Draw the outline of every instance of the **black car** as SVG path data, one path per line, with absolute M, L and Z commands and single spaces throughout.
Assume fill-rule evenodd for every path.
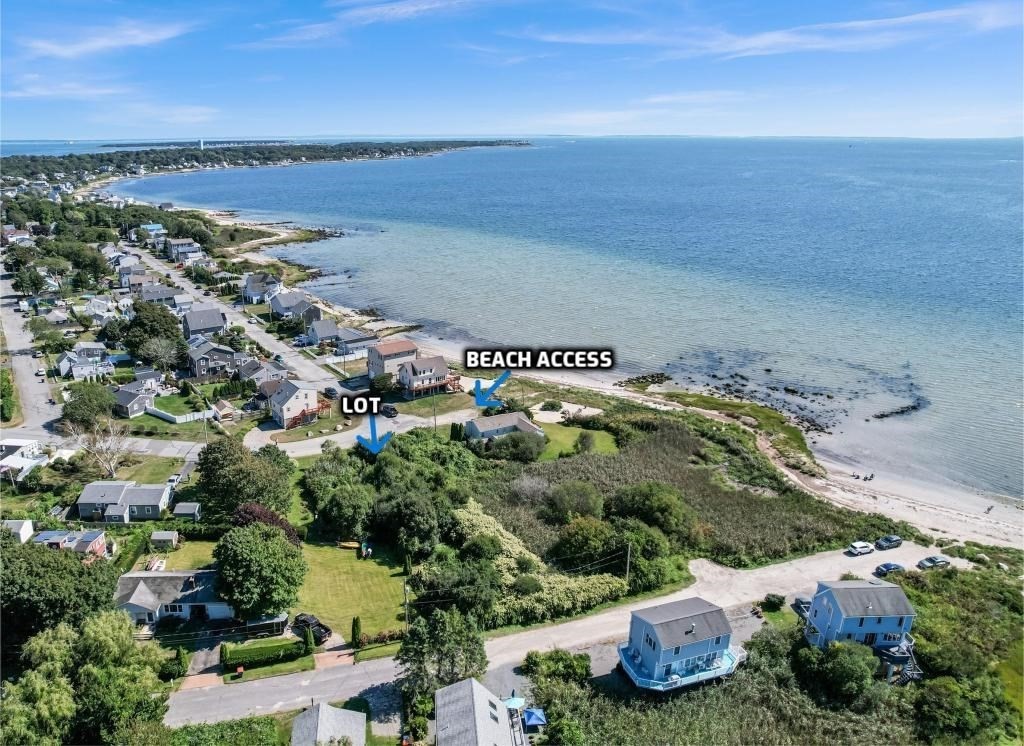
M 332 400 L 339 399 L 340 394 L 337 388 L 332 387 L 328 387 L 324 389 L 324 393 L 327 398 Z
M 398 416 L 398 410 L 394 405 L 390 404 L 384 404 L 381 408 L 380 413 L 384 416 L 390 418 Z
M 292 623 L 292 630 L 299 636 L 303 636 L 305 628 L 311 628 L 315 644 L 320 645 L 331 636 L 332 630 L 313 615 L 304 613 L 296 616 Z
M 902 538 L 896 535 L 886 535 L 875 541 L 875 547 L 880 550 L 886 550 L 899 547 L 902 543 Z

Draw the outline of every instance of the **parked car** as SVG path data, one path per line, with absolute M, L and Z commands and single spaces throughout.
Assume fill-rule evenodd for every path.
M 44 377 L 46 376 L 46 370 L 45 368 L 41 368 L 36 371 L 35 375 L 37 376 Z
M 297 615 L 292 623 L 292 629 L 298 636 L 302 636 L 305 628 L 309 627 L 312 631 L 315 644 L 320 645 L 331 636 L 332 630 L 315 616 L 310 614 L 303 613 Z
M 902 543 L 902 538 L 896 535 L 888 535 L 880 538 L 875 542 L 875 547 L 880 550 L 886 550 L 899 547 Z
M 337 388 L 332 387 L 328 387 L 324 389 L 324 393 L 327 398 L 332 400 L 339 399 L 340 393 Z
M 917 563 L 917 567 L 922 570 L 947 567 L 950 565 L 950 561 L 946 558 L 940 555 L 932 555 L 921 560 Z
M 248 319 L 248 323 L 251 324 L 256 324 L 257 322 L 257 320 L 255 318 L 251 317 Z
M 398 410 L 394 405 L 390 404 L 384 404 L 381 408 L 380 412 L 384 416 L 390 418 L 396 417 L 398 414 Z
M 39 350 L 37 350 L 32 353 L 32 357 L 35 358 L 39 358 L 43 357 L 43 352 Z
M 897 563 L 887 562 L 876 567 L 874 572 L 876 576 L 883 578 L 891 574 L 905 572 L 905 568 Z
M 171 486 L 175 486 L 179 483 L 180 479 L 180 475 L 175 474 L 167 478 L 166 483 Z
M 869 543 L 862 541 L 855 541 L 849 545 L 846 551 L 851 555 L 856 556 L 871 553 L 874 551 L 874 547 Z
M 280 354 L 276 354 L 273 359 L 278 362 L 282 362 L 284 361 L 284 357 Z
M 212 296 L 212 292 L 208 290 L 204 292 L 203 295 L 207 297 Z

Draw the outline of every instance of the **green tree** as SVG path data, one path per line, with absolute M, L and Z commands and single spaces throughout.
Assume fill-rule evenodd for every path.
M 1014 731 L 1013 716 L 1008 707 L 1002 683 L 998 677 L 987 673 L 977 677 L 959 681 L 947 675 L 925 680 L 920 686 L 916 699 L 916 723 L 919 734 L 928 742 L 952 743 L 982 742 L 995 743 L 1010 739 Z
M 287 610 L 296 603 L 307 567 L 300 549 L 293 545 L 279 528 L 260 523 L 254 523 L 247 526 L 233 529 L 223 536 L 214 549 L 214 557 L 218 564 L 218 587 L 222 595 L 242 618 L 250 619 Z
M 636 518 L 651 526 L 655 526 L 677 542 L 684 543 L 693 539 L 696 529 L 697 521 L 695 513 L 686 505 L 680 493 L 669 485 L 653 482 L 629 486 L 619 489 L 605 505 L 608 515 Z
M 574 519 L 560 530 L 558 540 L 551 551 L 554 557 L 565 557 L 564 566 L 579 566 L 599 557 L 609 554 L 608 548 L 616 534 L 610 525 L 596 518 L 585 516 Z
M 129 322 L 122 318 L 118 317 L 109 320 L 100 332 L 101 339 L 114 343 L 122 343 L 127 332 Z
M 458 610 L 436 611 L 429 619 L 417 618 L 410 627 L 395 659 L 402 665 L 402 688 L 413 698 L 429 694 L 440 688 L 469 677 L 481 676 L 486 671 L 487 661 L 482 634 L 473 618 L 464 616 Z
M 579 454 L 588 453 L 593 450 L 595 443 L 595 436 L 592 432 L 584 430 L 578 436 L 574 444 L 574 451 Z
M 27 266 L 18 271 L 12 284 L 13 288 L 25 295 L 33 296 L 37 295 L 45 288 L 46 284 L 45 278 L 41 275 L 35 267 Z
M 358 649 L 361 645 L 362 632 L 361 627 L 361 617 L 357 615 L 353 617 L 351 624 L 351 633 L 350 644 L 354 649 Z
M 200 484 L 204 494 L 204 511 L 212 516 L 226 516 L 232 514 L 241 504 L 253 502 L 283 514 L 287 513 L 291 499 L 291 475 L 294 465 L 287 460 L 287 472 L 277 456 L 279 449 L 263 450 L 254 454 L 237 438 L 223 438 L 204 447 L 200 453 L 197 462 L 197 469 L 201 476 Z
M 65 421 L 88 429 L 111 416 L 115 400 L 114 396 L 110 389 L 102 384 L 93 382 L 79 382 L 69 385 L 70 399 L 63 405 L 62 416 Z
M 369 385 L 371 393 L 378 396 L 384 396 L 395 393 L 399 390 L 399 386 L 394 379 L 394 375 L 390 373 L 386 373 L 372 378 Z
M 318 513 L 319 520 L 327 527 L 345 538 L 359 540 L 363 535 L 376 498 L 374 491 L 365 484 L 341 484 L 321 502 Z
M 145 341 L 139 349 L 138 354 L 142 361 L 161 371 L 165 371 L 176 368 L 182 361 L 182 351 L 178 340 L 165 337 L 153 337 Z
M 71 730 L 76 710 L 75 693 L 68 679 L 60 675 L 51 675 L 35 670 L 29 670 L 15 683 L 4 683 L 2 690 L 3 707 L 0 707 L 0 742 L 7 744 L 37 744 L 41 746 L 58 746 L 65 742 Z
M 0 568 L 0 626 L 3 630 L 2 643 L 5 656 L 16 655 L 22 644 L 32 636 L 48 628 L 55 628 L 63 622 L 74 627 L 79 626 L 86 617 L 98 611 L 111 608 L 118 572 L 112 563 L 98 562 L 85 565 L 74 552 L 53 551 L 37 544 L 19 544 L 9 532 L 0 532 L 0 554 L 3 558 Z
M 580 481 L 563 482 L 553 488 L 546 497 L 543 513 L 547 520 L 560 524 L 565 524 L 577 517 L 586 516 L 597 518 L 602 517 L 604 499 L 592 483 Z
M 304 650 L 306 655 L 312 654 L 316 647 L 312 629 L 311 627 L 307 626 L 304 629 L 303 639 L 304 643 Z
M 488 455 L 495 458 L 526 463 L 536 461 L 540 456 L 546 445 L 544 436 L 528 433 L 515 432 L 496 439 Z
M 145 302 L 139 302 L 133 306 L 134 316 L 128 325 L 124 338 L 124 346 L 134 357 L 141 357 L 142 348 L 149 339 L 159 338 L 173 340 L 182 357 L 187 351 L 187 344 L 182 336 L 178 320 L 168 308 L 160 304 Z

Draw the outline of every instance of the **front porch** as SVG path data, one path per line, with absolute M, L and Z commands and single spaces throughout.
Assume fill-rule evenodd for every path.
M 639 655 L 632 655 L 628 642 L 619 645 L 618 649 L 620 662 L 627 675 L 637 687 L 655 691 L 668 691 L 700 683 L 732 674 L 747 657 L 746 650 L 730 647 L 711 666 L 699 666 L 680 673 L 673 673 L 666 679 L 650 679 L 650 672 L 642 668 L 639 659 Z

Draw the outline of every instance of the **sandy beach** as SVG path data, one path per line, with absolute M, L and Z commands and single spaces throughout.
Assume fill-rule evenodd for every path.
M 787 469 L 765 436 L 758 437 L 760 448 L 793 483 L 822 499 L 853 510 L 879 513 L 907 522 L 935 537 L 1020 547 L 1024 539 L 1024 503 L 1008 497 L 975 493 L 955 487 L 918 482 L 888 474 L 867 482 L 852 477 L 850 466 L 819 452 L 815 452 L 816 461 L 828 471 L 825 477 L 813 477 Z M 713 419 L 740 424 L 720 413 L 681 406 L 649 394 L 643 394 L 613 385 L 622 377 L 614 372 L 532 372 L 523 375 L 546 383 L 594 390 L 603 394 L 630 399 L 658 409 L 688 409 Z M 272 236 L 247 242 L 233 249 L 235 258 L 265 264 L 275 261 L 295 264 L 288 256 L 269 257 L 259 251 L 268 243 L 281 244 L 295 239 L 303 227 L 289 224 L 239 220 L 237 212 L 196 208 L 181 209 L 198 209 L 220 225 L 233 224 L 271 232 Z M 402 333 L 428 353 L 442 355 L 447 359 L 461 362 L 467 342 L 444 338 L 419 330 Z M 349 308 L 317 298 L 320 305 L 351 323 L 377 331 L 411 326 L 399 319 L 368 318 Z M 101 186 L 107 190 L 114 181 L 107 181 Z M 89 191 L 96 191 L 99 185 L 91 186 Z

